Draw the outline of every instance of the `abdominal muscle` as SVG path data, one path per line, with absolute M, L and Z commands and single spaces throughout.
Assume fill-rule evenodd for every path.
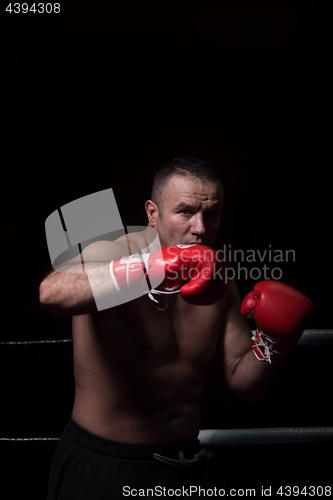
M 107 311 L 73 317 L 74 368 L 75 378 L 75 398 L 72 416 L 76 423 L 90 432 L 103 438 L 126 443 L 143 443 L 150 444 L 182 441 L 197 435 L 200 427 L 201 403 L 203 392 L 206 365 L 214 354 L 221 313 L 217 307 L 201 308 L 202 325 L 198 324 L 197 307 L 187 304 L 179 297 L 169 298 L 168 311 L 158 312 L 147 296 L 132 302 Z M 195 308 L 190 315 L 189 308 Z

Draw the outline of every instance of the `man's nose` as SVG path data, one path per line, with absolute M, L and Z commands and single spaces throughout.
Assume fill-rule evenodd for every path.
M 197 213 L 193 219 L 191 220 L 193 221 L 192 223 L 191 232 L 192 234 L 203 235 L 205 234 L 206 230 L 203 218 L 203 216 L 201 213 Z

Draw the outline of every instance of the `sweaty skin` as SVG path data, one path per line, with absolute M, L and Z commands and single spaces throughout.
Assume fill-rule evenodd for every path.
M 73 315 L 73 334 L 75 389 L 75 399 L 72 414 L 74 420 L 85 429 L 101 437 L 126 443 L 157 443 L 176 442 L 196 436 L 199 430 L 205 373 L 205 367 L 216 353 L 223 365 L 226 383 L 238 396 L 256 401 L 266 390 L 275 370 L 258 361 L 252 353 L 251 332 L 240 312 L 240 297 L 234 282 L 229 296 L 210 306 L 196 306 L 188 304 L 177 294 L 157 298 L 161 310 L 146 295 L 125 304 L 98 312 L 91 306 Z M 174 175 L 166 187 L 166 194 L 161 216 L 159 208 L 149 199 L 146 204 L 149 227 L 157 231 L 162 246 L 168 245 L 196 243 L 213 247 L 219 229 L 223 200 L 222 185 Z M 102 260 L 108 261 L 108 253 L 106 245 Z M 154 247 L 148 247 L 149 251 L 154 251 Z M 87 302 L 89 294 L 86 287 Z

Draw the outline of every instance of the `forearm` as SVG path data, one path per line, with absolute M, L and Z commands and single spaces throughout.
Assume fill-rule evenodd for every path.
M 90 262 L 85 264 L 83 273 L 81 265 L 66 266 L 60 272 L 56 271 L 52 272 L 40 285 L 40 301 L 44 309 L 50 313 L 62 315 L 73 315 L 84 314 L 96 311 L 96 299 L 109 294 L 117 294 L 114 283 L 111 277 L 109 269 L 109 262 Z
M 229 384 L 232 391 L 238 396 L 244 399 L 255 402 L 260 400 L 267 390 L 276 373 L 277 366 L 266 362 L 259 361 L 254 354 L 252 347 L 241 359 L 237 365 Z

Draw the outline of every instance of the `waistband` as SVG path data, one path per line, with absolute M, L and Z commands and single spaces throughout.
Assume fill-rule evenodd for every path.
M 80 426 L 75 422 L 71 416 L 65 428 L 63 433 L 68 439 L 85 448 L 94 452 L 116 458 L 132 459 L 157 460 L 173 465 L 180 466 L 190 465 L 197 462 L 210 458 L 215 454 L 205 450 L 200 443 L 199 439 L 195 437 L 182 441 L 174 443 L 152 444 L 132 444 L 119 442 L 103 438 L 91 433 Z

